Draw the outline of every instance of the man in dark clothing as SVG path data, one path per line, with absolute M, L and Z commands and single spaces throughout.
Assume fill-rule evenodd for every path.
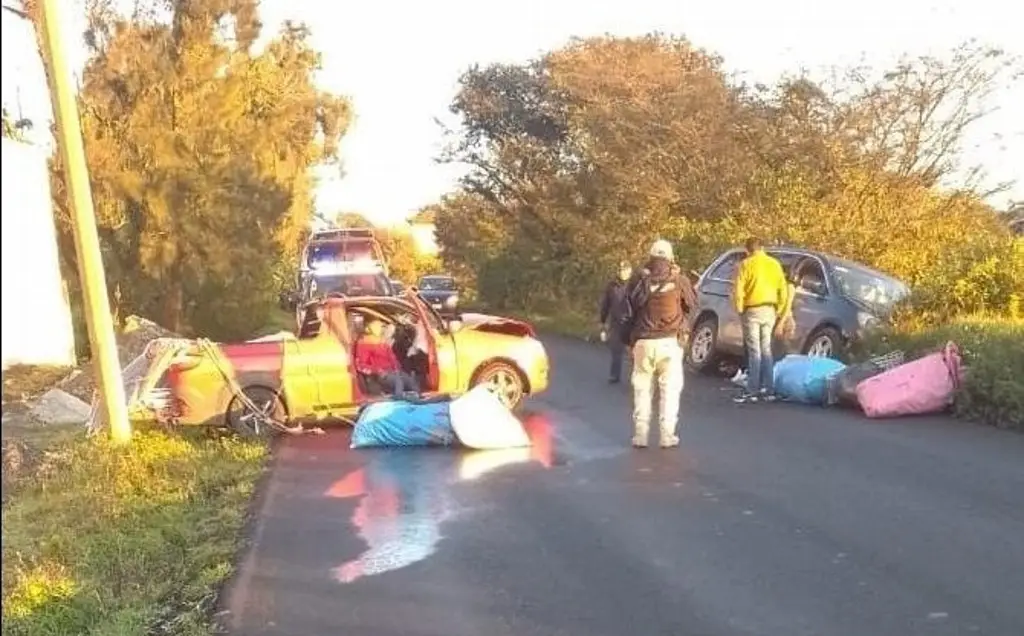
M 622 311 L 625 305 L 625 300 L 627 284 L 632 276 L 632 266 L 624 261 L 619 263 L 618 276 L 607 285 L 601 300 L 600 311 L 601 339 L 608 344 L 611 357 L 609 383 L 616 384 L 620 382 L 624 355 L 626 338 L 622 328 Z
M 633 424 L 634 432 L 632 443 L 635 448 L 645 448 L 648 443 L 652 403 L 653 382 L 657 381 L 659 389 L 659 416 L 660 444 L 663 449 L 678 446 L 680 440 L 676 434 L 680 398 L 684 383 L 682 338 L 689 327 L 689 315 L 696 306 L 695 292 L 691 283 L 675 264 L 671 243 L 659 239 L 651 247 L 649 260 L 643 270 L 629 282 L 624 310 L 624 323 L 629 325 L 629 343 L 632 347 L 633 367 L 631 380 L 634 394 Z

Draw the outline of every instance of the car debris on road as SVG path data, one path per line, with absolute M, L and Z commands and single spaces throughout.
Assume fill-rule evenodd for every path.
M 949 341 L 942 349 L 907 362 L 903 351 L 894 351 L 859 363 L 848 365 L 826 358 L 791 355 L 777 362 L 773 370 L 779 397 L 788 402 L 857 408 L 870 418 L 883 418 L 938 413 L 952 406 L 965 373 L 957 344 Z M 744 389 L 746 378 L 741 371 L 729 382 Z

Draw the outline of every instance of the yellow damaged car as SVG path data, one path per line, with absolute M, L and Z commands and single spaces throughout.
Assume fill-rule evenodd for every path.
M 227 425 L 245 435 L 267 435 L 264 414 L 291 425 L 338 418 L 350 419 L 363 404 L 389 397 L 353 369 L 352 345 L 369 319 L 383 320 L 394 351 L 404 370 L 416 378 L 424 397 L 461 394 L 480 384 L 487 384 L 507 407 L 514 410 L 526 396 L 547 390 L 549 379 L 549 361 L 544 347 L 529 324 L 515 319 L 466 313 L 446 321 L 412 290 L 399 297 L 329 297 L 306 303 L 298 332 L 233 344 L 192 341 L 150 352 L 140 373 L 128 389 L 134 413 L 144 404 L 147 415 L 159 421 L 187 425 Z

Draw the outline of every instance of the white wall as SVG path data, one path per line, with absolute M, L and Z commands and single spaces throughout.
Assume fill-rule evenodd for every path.
M 27 118 L 33 122 L 33 127 L 22 132 L 28 140 L 38 145 L 48 146 L 53 142 L 48 127 L 52 118 L 47 84 L 35 37 L 35 33 L 30 23 L 5 10 L 0 13 L 2 29 L 2 71 L 0 77 L 2 88 L 2 101 L 12 119 Z
M 70 310 L 59 268 L 56 237 L 46 161 L 48 153 L 44 148 L 6 139 L 2 139 L 2 157 L 0 161 L 0 186 L 2 226 L 0 253 L 2 258 L 0 292 L 2 363 L 4 370 L 13 364 L 72 365 L 75 361 L 75 344 Z

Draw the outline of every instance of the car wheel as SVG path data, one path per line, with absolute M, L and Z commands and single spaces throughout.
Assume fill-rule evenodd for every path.
M 831 327 L 823 327 L 814 331 L 807 339 L 804 349 L 804 354 L 810 357 L 817 357 L 838 358 L 842 341 L 840 333 L 835 329 Z
M 516 368 L 506 362 L 493 362 L 486 365 L 477 372 L 471 384 L 473 388 L 481 384 L 487 386 L 509 410 L 514 410 L 522 401 L 525 391 L 522 376 Z
M 690 335 L 689 341 L 688 354 L 690 365 L 695 369 L 702 372 L 712 372 L 717 369 L 718 354 L 717 348 L 718 323 L 716 318 L 708 316 L 700 320 L 695 327 Z
M 245 387 L 242 392 L 253 405 L 247 405 L 237 396 L 233 397 L 228 406 L 226 417 L 228 426 L 238 434 L 244 437 L 253 438 L 267 438 L 273 435 L 275 430 L 264 421 L 264 417 L 268 416 L 278 421 L 283 421 L 287 414 L 284 404 L 276 392 L 268 388 L 260 386 Z

